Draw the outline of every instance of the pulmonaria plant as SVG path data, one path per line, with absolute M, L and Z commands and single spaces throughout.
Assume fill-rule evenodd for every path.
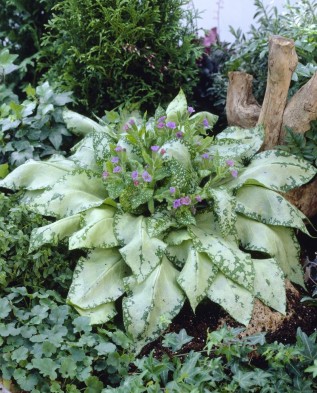
M 283 314 L 286 302 L 284 278 L 304 286 L 302 271 L 299 261 L 299 246 L 294 233 L 295 228 L 307 233 L 303 220 L 305 216 L 287 201 L 281 194 L 308 181 L 316 174 L 316 169 L 303 160 L 284 152 L 268 151 L 256 154 L 262 144 L 263 132 L 261 126 L 250 130 L 230 127 L 213 138 L 205 133 L 216 122 L 216 116 L 206 112 L 194 113 L 194 109 L 188 106 L 184 95 L 181 91 L 164 112 L 160 107 L 153 118 L 134 118 L 130 121 L 102 126 L 86 119 L 78 120 L 77 132 L 86 131 L 88 123 L 91 130 L 74 149 L 73 154 L 68 158 L 56 156 L 42 162 L 30 161 L 16 169 L 0 182 L 0 186 L 15 190 L 24 189 L 21 199 L 32 210 L 47 216 L 56 217 L 56 222 L 34 230 L 31 239 L 31 249 L 69 237 L 69 249 L 85 248 L 91 250 L 87 257 L 79 259 L 68 296 L 68 302 L 74 306 L 80 314 L 89 316 L 92 323 L 102 323 L 115 316 L 119 298 L 122 302 L 124 327 L 135 339 L 137 349 L 157 337 L 179 311 L 187 298 L 194 310 L 205 297 L 219 304 L 240 323 L 247 324 L 252 314 L 254 297 Z

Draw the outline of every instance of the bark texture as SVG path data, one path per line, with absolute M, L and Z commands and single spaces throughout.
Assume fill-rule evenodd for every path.
M 278 144 L 283 144 L 285 136 L 285 128 L 290 127 L 294 132 L 304 133 L 310 129 L 310 122 L 317 119 L 317 72 L 287 103 L 287 98 L 292 75 L 296 67 L 298 60 L 293 41 L 279 36 L 272 36 L 269 41 L 269 53 L 267 85 L 264 100 L 261 108 L 252 94 L 252 76 L 242 72 L 235 72 L 229 73 L 229 83 L 227 97 L 226 111 L 229 125 L 235 125 L 245 128 L 252 127 L 258 124 L 263 124 L 265 131 L 265 138 L 261 150 L 273 149 Z M 297 207 L 308 217 L 314 217 L 317 213 L 317 176 L 311 182 L 286 194 L 286 198 Z

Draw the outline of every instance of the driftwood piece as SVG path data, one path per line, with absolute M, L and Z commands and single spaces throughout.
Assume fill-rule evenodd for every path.
M 279 36 L 272 36 L 269 40 L 268 75 L 266 90 L 260 115 L 258 120 L 258 124 L 263 124 L 265 129 L 265 137 L 262 149 L 265 150 L 273 148 L 279 142 L 284 110 L 286 105 L 287 97 L 292 75 L 297 65 L 298 59 L 293 40 L 284 38 Z
M 283 119 L 282 132 L 280 133 L 279 144 L 283 144 L 284 139 L 285 135 L 285 126 L 292 128 L 293 131 L 300 133 L 304 133 L 310 129 L 310 125 L 311 121 L 317 119 L 317 71 L 310 80 L 303 86 L 297 91 L 287 104 L 284 112 Z
M 243 72 L 235 71 L 237 72 L 229 72 L 229 83 L 227 93 L 227 100 L 226 109 L 227 121 L 229 125 L 236 125 L 245 128 L 249 128 L 255 126 L 257 122 L 261 109 L 252 92 L 252 86 L 253 76 Z

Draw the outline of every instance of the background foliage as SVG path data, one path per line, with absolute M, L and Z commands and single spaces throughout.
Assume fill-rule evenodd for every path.
M 105 109 L 110 109 L 124 102 L 141 103 L 144 109 L 152 110 L 160 103 L 165 103 L 175 96 L 181 86 L 188 95 L 197 80 L 198 70 L 196 66 L 196 60 L 201 53 L 201 47 L 195 36 L 196 31 L 193 22 L 194 15 L 185 7 L 187 0 L 169 0 L 137 1 L 108 0 L 101 2 L 90 0 L 68 0 L 59 2 L 54 8 L 54 14 L 49 23 L 48 31 L 43 40 L 44 52 L 41 61 L 47 71 L 45 77 L 60 84 L 68 90 L 72 90 L 82 106 L 81 111 L 103 114 Z

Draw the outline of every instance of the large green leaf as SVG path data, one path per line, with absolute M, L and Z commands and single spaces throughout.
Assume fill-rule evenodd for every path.
M 69 173 L 62 178 L 53 186 L 29 202 L 30 208 L 44 215 L 62 217 L 72 215 L 86 210 L 90 208 L 100 206 L 103 202 L 107 195 L 101 176 L 91 171 L 81 169 Z
M 266 225 L 262 223 L 238 214 L 237 219 L 237 230 L 242 246 L 247 250 L 259 251 L 267 254 L 274 258 L 288 279 L 304 287 L 303 270 L 299 261 L 300 259 L 300 247 L 292 228 Z
M 85 213 L 85 224 L 83 228 L 71 236 L 69 240 L 69 249 L 84 248 L 111 248 L 119 245 L 114 233 L 113 228 L 113 218 L 115 210 L 113 207 L 107 206 L 97 208 L 93 208 Z
M 212 189 L 208 190 L 208 194 L 213 202 L 213 210 L 215 214 L 217 222 L 219 225 L 222 236 L 226 237 L 230 235 L 235 236 L 236 231 L 235 224 L 236 220 L 236 216 L 235 207 L 236 199 L 231 195 L 224 189 L 220 187 L 216 189 Z
M 114 144 L 115 143 L 113 140 L 107 133 L 103 132 L 94 132 L 93 135 L 93 147 L 94 149 L 95 159 L 97 163 L 102 168 L 104 164 L 107 159 L 109 159 L 110 155 L 110 143 Z
M 123 278 L 129 274 L 130 270 L 125 263 L 117 249 L 96 249 L 90 252 L 87 258 L 80 258 L 74 272 L 73 280 L 68 295 L 68 302 L 84 310 L 89 310 L 110 302 L 117 300 L 124 292 Z
M 81 309 L 80 307 L 73 305 L 73 306 L 78 312 L 81 316 L 85 316 L 90 318 L 90 324 L 100 324 L 108 322 L 110 320 L 117 314 L 115 306 L 115 302 L 109 302 L 93 308 L 87 309 Z
M 207 291 L 217 274 L 218 269 L 212 262 L 208 255 L 205 253 L 200 252 L 192 245 L 189 249 L 187 260 L 177 280 L 190 301 L 191 306 L 194 311 L 199 303 L 206 295 Z
M 173 158 L 183 165 L 186 169 L 191 169 L 192 167 L 191 162 L 191 158 L 190 153 L 188 147 L 184 144 L 182 140 L 176 139 L 171 141 L 170 141 L 162 145 L 162 150 L 163 148 L 166 152 L 164 158 L 169 160 Z
M 166 121 L 177 121 L 178 117 L 178 113 L 182 115 L 183 114 L 187 112 L 187 101 L 184 93 L 181 89 L 178 94 L 168 106 L 166 110 L 166 113 L 167 117 Z
M 185 298 L 177 282 L 177 278 L 179 273 L 164 256 L 163 260 L 142 283 L 130 286 L 127 297 L 123 301 L 123 313 L 124 323 L 127 331 L 132 335 L 135 340 L 141 340 L 145 342 L 154 340 L 160 333 L 162 329 L 162 325 L 166 326 L 166 322 L 170 322 L 179 312 L 184 302 Z
M 208 289 L 207 294 L 210 299 L 211 300 L 220 305 L 236 320 L 242 324 L 247 325 L 251 319 L 253 308 L 253 294 L 241 286 L 235 283 L 219 272 L 215 279 Z
M 73 153 L 69 158 L 71 160 L 80 168 L 89 169 L 94 171 L 99 169 L 95 158 L 95 154 L 93 144 L 93 133 L 89 134 L 79 142 L 71 149 Z
M 189 232 L 192 236 L 195 247 L 199 252 L 205 252 L 210 258 L 214 264 L 224 275 L 243 287 L 252 292 L 253 290 L 254 273 L 253 264 L 250 255 L 240 251 L 238 247 L 218 236 L 209 234 L 194 226 L 189 226 Z
M 181 243 L 182 244 L 174 245 L 168 245 L 166 249 L 165 250 L 165 254 L 169 260 L 171 262 L 175 265 L 180 268 L 184 268 L 183 267 L 188 258 L 189 251 L 192 247 L 192 240 L 186 240 Z
M 202 124 L 204 120 L 207 120 L 208 122 L 209 127 L 212 128 L 216 123 L 219 117 L 218 116 L 211 113 L 209 112 L 204 111 L 196 113 L 190 117 L 190 122 L 195 124 L 200 125 Z
M 50 243 L 56 245 L 61 240 L 71 235 L 78 230 L 80 226 L 81 216 L 80 214 L 76 214 L 62 219 L 55 222 L 39 228 L 35 228 L 32 232 L 30 240 L 30 252 L 38 248 L 44 244 Z
M 284 275 L 282 271 L 279 267 L 274 259 L 253 259 L 254 265 L 255 274 L 254 287 L 254 296 L 262 300 L 265 304 L 281 313 L 285 314 L 286 310 L 286 297 L 284 279 Z
M 215 144 L 210 147 L 209 151 L 211 155 L 218 153 L 219 155 L 224 161 L 228 159 L 237 160 L 241 160 L 242 158 L 249 159 L 259 150 L 263 142 L 264 133 L 262 126 L 258 126 L 250 129 L 244 129 L 237 127 L 229 127 L 220 133 L 216 137 Z
M 279 194 L 271 190 L 256 186 L 242 186 L 237 192 L 237 205 L 236 210 L 244 215 L 261 222 L 265 224 L 297 228 L 303 232 L 309 234 L 303 222 L 306 217 L 295 207 Z
M 161 261 L 166 244 L 162 241 L 154 237 L 150 237 L 147 231 L 146 218 L 142 216 L 137 217 L 127 213 L 115 215 L 114 229 L 117 239 L 122 246 L 119 251 L 136 276 L 138 283 L 144 280 L 155 268 Z
M 244 183 L 249 184 L 262 185 L 272 190 L 283 192 L 287 192 L 291 189 L 298 187 L 308 182 L 317 174 L 317 170 L 305 160 L 285 152 L 279 151 L 265 151 L 256 155 L 246 169 L 234 180 L 226 185 L 232 189 L 239 189 Z
M 76 135 L 84 136 L 94 131 L 106 132 L 107 127 L 101 125 L 89 118 L 70 110 L 66 109 L 63 112 L 63 118 L 68 129 Z
M 169 212 L 165 210 L 159 211 L 161 210 L 156 210 L 151 216 L 146 218 L 147 230 L 148 233 L 150 237 L 157 237 L 163 234 L 169 229 L 176 224 L 175 220 Z
M 62 156 L 53 156 L 49 161 L 38 161 L 30 160 L 17 168 L 4 179 L 0 181 L 0 187 L 11 189 L 15 191 L 20 189 L 35 190 L 42 189 L 55 184 L 57 180 L 75 168 L 75 164 Z

